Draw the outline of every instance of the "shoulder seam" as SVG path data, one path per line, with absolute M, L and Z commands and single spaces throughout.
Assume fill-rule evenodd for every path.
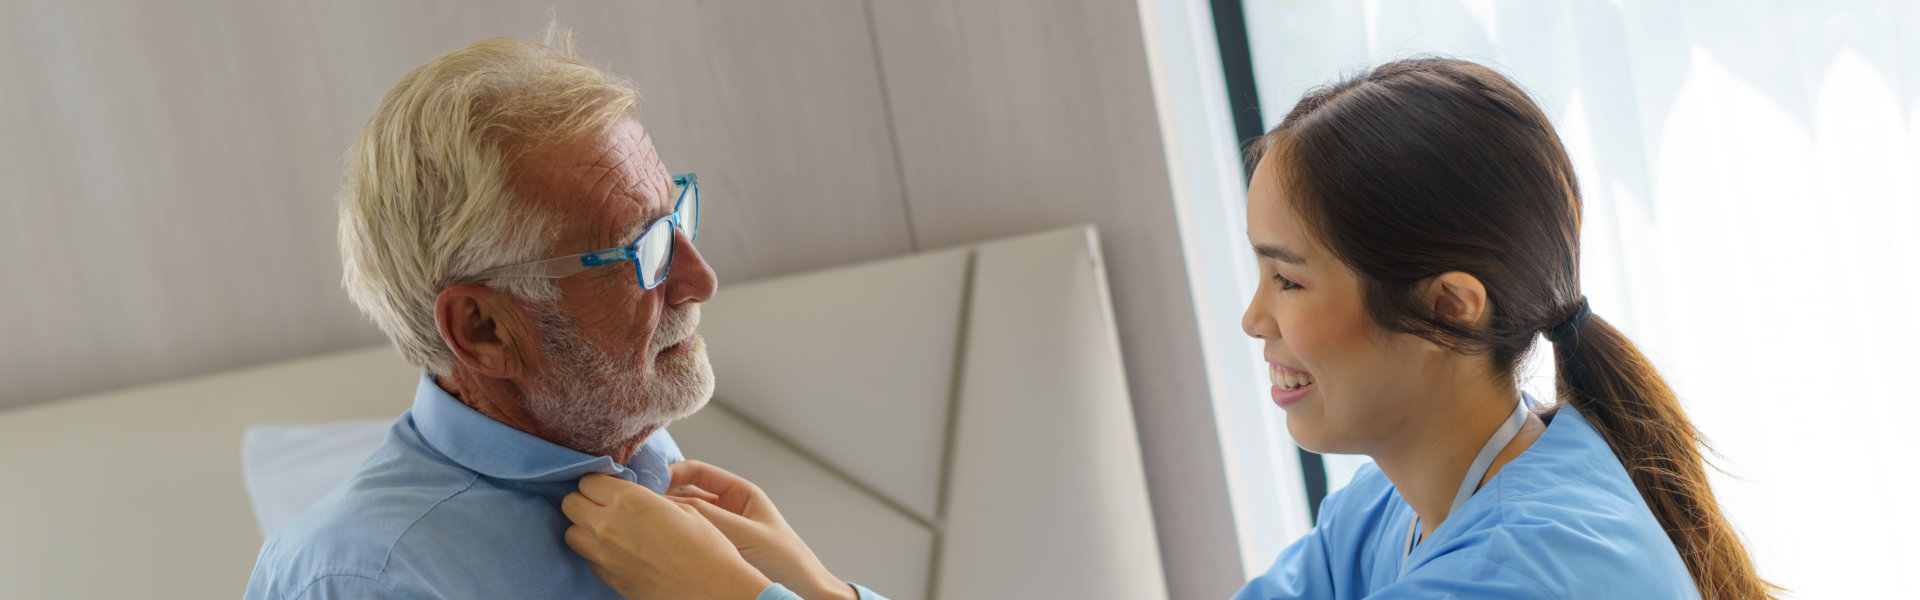
M 317 574 L 294 596 L 296 600 L 307 597 L 319 583 L 330 578 L 343 578 L 364 580 L 373 584 L 388 593 L 388 595 L 396 598 L 401 596 L 380 578 L 370 577 L 356 573 L 336 572 Z
M 1496 501 L 1498 502 L 1510 499 L 1521 499 L 1556 489 L 1573 483 L 1587 480 L 1599 470 L 1599 465 L 1588 464 L 1583 472 L 1570 476 L 1566 479 L 1554 484 L 1519 493 L 1510 494 L 1496 494 Z M 1508 487 L 1505 480 L 1500 480 L 1500 488 Z M 1499 479 L 1497 473 L 1495 479 Z
M 455 497 L 469 490 L 478 482 L 480 475 L 476 472 L 469 471 L 470 478 L 468 484 L 452 492 L 434 503 L 413 520 L 408 523 L 394 538 L 393 542 L 388 548 L 380 563 L 378 572 L 384 576 L 389 565 L 394 550 L 412 529 L 440 506 Z

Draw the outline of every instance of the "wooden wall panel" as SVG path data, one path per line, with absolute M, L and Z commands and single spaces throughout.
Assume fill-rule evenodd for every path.
M 545 4 L 510 2 L 255 3 L 239 1 L 127 2 L 0 2 L 0 7 L 0 237 L 0 408 L 383 341 L 340 291 L 333 196 L 341 157 L 385 91 L 403 74 L 434 56 L 493 35 L 536 36 L 548 19 Z M 700 172 L 707 202 L 701 249 L 725 283 L 909 252 L 911 246 L 865 12 L 861 1 L 660 0 L 623 3 L 571 2 L 556 7 L 585 57 L 637 82 L 644 96 L 641 114 L 671 170 Z
M 301 42 L 293 19 L 239 4 L 217 10 L 208 4 L 44 2 L 5 4 L 5 50 L 0 66 L 7 101 L 0 108 L 0 257 L 5 335 L 0 350 L 0 405 L 13 405 L 374 342 L 381 338 L 344 299 L 333 240 L 332 186 L 352 126 L 327 115 L 323 83 L 302 76 L 300 63 L 287 64 Z
M 1242 580 L 1224 483 L 1224 472 L 1201 360 L 1197 324 L 1176 225 L 1167 162 L 1157 123 L 1137 3 L 1106 0 L 872 0 L 872 11 L 914 233 L 921 246 L 933 248 L 1082 223 L 1099 226 L 1172 598 L 1223 598 L 1232 595 Z
M 858 0 L 765 1 L 661 0 L 647 3 L 576 3 L 571 13 L 604 12 L 604 19 L 567 18 L 615 71 L 635 77 L 645 97 L 641 116 L 672 170 L 700 172 L 706 210 L 700 246 L 724 284 L 907 253 L 912 249 L 864 5 Z

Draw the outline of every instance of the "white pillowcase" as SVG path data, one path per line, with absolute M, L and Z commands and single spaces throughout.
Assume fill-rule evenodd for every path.
M 337 486 L 381 445 L 395 418 L 376 418 L 321 424 L 262 425 L 245 429 L 242 446 L 243 477 L 263 538 L 315 503 Z

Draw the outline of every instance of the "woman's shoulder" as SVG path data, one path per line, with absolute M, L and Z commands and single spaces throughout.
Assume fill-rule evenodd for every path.
M 1698 596 L 1684 563 L 1661 526 L 1637 497 L 1625 498 L 1604 478 L 1575 479 L 1520 495 L 1497 495 L 1498 499 L 1459 515 L 1462 521 L 1436 534 L 1438 545 L 1423 561 L 1417 551 L 1414 560 L 1425 563 L 1415 570 L 1455 571 L 1467 563 L 1479 564 L 1532 583 L 1555 598 L 1587 597 L 1596 589 L 1607 589 L 1615 597 L 1693 598 Z
M 1455 552 L 1442 552 L 1434 558 L 1436 566 L 1455 560 L 1480 561 L 1536 583 L 1559 598 L 1588 597 L 1597 589 L 1607 589 L 1612 597 L 1697 598 L 1688 570 L 1663 529 L 1650 519 L 1639 518 L 1631 507 L 1617 505 L 1601 497 L 1567 494 L 1502 501 L 1474 525 L 1456 533 L 1448 545 Z

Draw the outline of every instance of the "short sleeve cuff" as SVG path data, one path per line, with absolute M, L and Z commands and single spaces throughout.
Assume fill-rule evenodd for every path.
M 802 600 L 801 597 L 779 583 L 772 583 L 757 596 L 755 600 Z
M 889 600 L 884 597 L 858 584 L 848 583 L 857 592 L 859 600 Z

